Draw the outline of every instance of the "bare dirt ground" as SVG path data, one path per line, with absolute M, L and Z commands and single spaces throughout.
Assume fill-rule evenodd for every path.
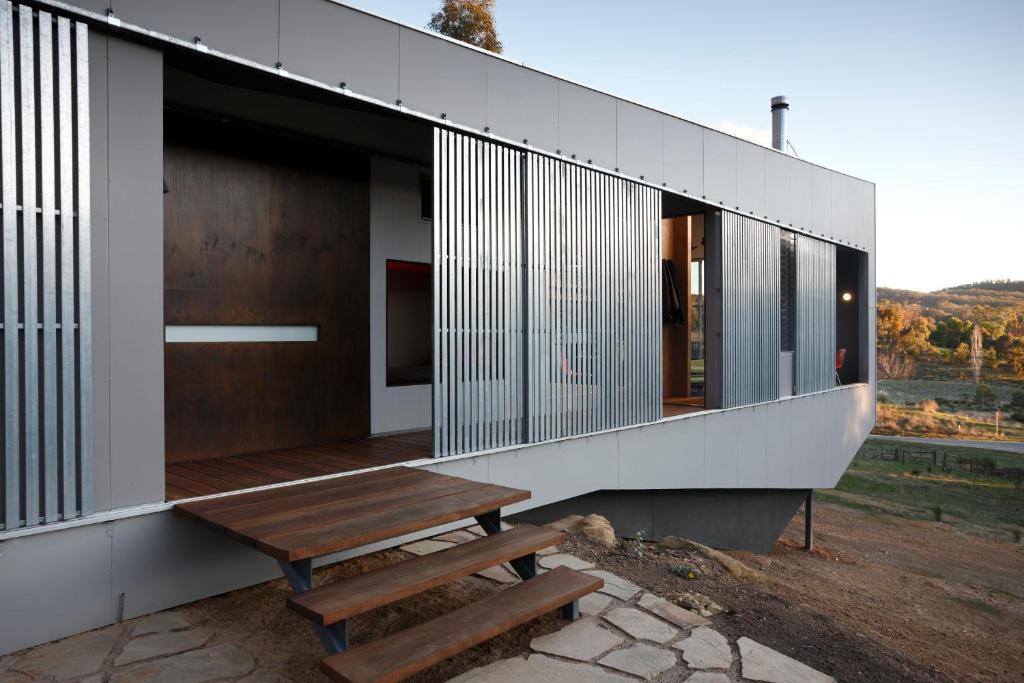
M 709 596 L 727 610 L 711 618 L 716 628 L 731 637 L 746 635 L 843 681 L 1024 681 L 1024 545 L 969 536 L 940 523 L 911 520 L 822 503 L 815 506 L 815 551 L 804 552 L 802 516 L 797 515 L 771 554 L 729 553 L 761 573 L 761 582 L 734 579 L 714 564 L 684 551 L 660 552 L 649 544 L 643 560 L 628 552 L 606 550 L 576 535 L 570 539 L 568 549 L 665 596 L 691 589 Z M 682 562 L 696 562 L 704 571 L 698 580 L 683 580 L 670 570 Z

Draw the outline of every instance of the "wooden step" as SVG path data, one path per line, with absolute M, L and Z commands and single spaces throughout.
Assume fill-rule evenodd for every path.
M 405 467 L 384 470 L 181 504 L 175 508 L 178 513 L 204 522 L 280 560 L 293 562 L 336 552 L 479 515 L 528 499 L 529 491 L 482 483 Z
M 498 592 L 486 598 L 429 621 L 321 660 L 321 670 L 333 680 L 348 683 L 392 682 L 397 681 L 575 600 L 602 587 L 602 579 L 563 567 L 559 567 L 534 578 Z
M 564 539 L 564 534 L 554 530 L 527 525 L 520 525 L 508 531 L 460 544 L 444 550 L 405 561 L 308 591 L 290 596 L 288 602 L 289 608 L 320 625 L 329 625 L 485 569 L 559 543 Z

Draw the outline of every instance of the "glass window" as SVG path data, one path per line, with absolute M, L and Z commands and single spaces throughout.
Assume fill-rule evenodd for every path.
M 432 220 L 433 208 L 433 188 L 431 175 L 426 173 L 421 173 L 419 179 L 420 220 L 428 221 Z
M 796 253 L 795 234 L 787 231 L 781 231 L 780 250 L 780 326 L 781 350 L 791 352 L 795 350 L 796 262 Z
M 386 270 L 387 386 L 426 384 L 431 382 L 432 368 L 431 320 L 432 298 L 430 264 L 404 261 L 387 260 Z

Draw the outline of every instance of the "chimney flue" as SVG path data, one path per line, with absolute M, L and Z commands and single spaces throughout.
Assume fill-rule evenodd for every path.
M 789 106 L 786 96 L 776 96 L 771 99 L 772 125 L 772 145 L 774 149 L 784 152 L 786 152 L 787 133 L 786 126 L 786 118 Z

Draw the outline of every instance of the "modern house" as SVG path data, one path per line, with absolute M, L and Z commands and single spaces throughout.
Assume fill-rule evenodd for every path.
M 174 511 L 176 503 L 199 516 L 246 490 L 264 497 L 401 467 L 488 484 L 495 506 L 530 522 L 565 512 L 606 513 L 621 533 L 680 534 L 722 547 L 768 549 L 811 490 L 834 486 L 874 423 L 875 185 L 433 34 L 327 0 L 97 0 L 10 2 L 0 2 L 0 197 L 3 219 L 3 438 L 0 547 L 0 653 L 272 579 L 301 554 L 268 555 Z M 398 542 L 378 535 L 369 543 L 301 558 L 323 564 Z M 403 532 L 401 540 L 436 531 L 437 525 Z

